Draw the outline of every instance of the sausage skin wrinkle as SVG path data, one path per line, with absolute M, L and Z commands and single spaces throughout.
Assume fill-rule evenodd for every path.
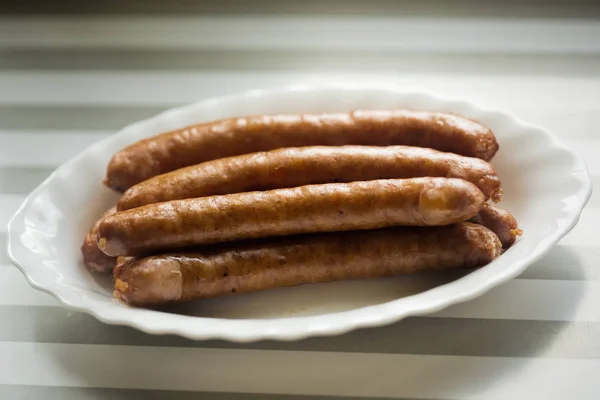
M 427 226 L 446 225 L 467 220 L 476 215 L 484 201 L 484 196 L 475 185 L 461 179 L 428 177 L 420 178 L 312 185 L 261 192 L 250 192 L 173 201 L 148 205 L 116 213 L 105 218 L 100 223 L 98 236 L 100 248 L 110 256 L 136 256 L 167 249 L 247 239 L 308 233 L 370 229 L 401 225 L 410 226 Z
M 84 241 L 81 247 L 81 251 L 84 263 L 90 270 L 102 273 L 110 273 L 115 265 L 116 263 L 116 258 L 107 255 L 98 247 L 97 238 L 98 228 L 102 219 L 99 219 L 93 226 L 91 230 L 85 236 Z M 112 207 L 102 217 L 116 213 L 116 207 Z
M 115 154 L 109 163 L 105 183 L 108 187 L 121 192 L 138 183 L 155 176 L 188 166 L 220 158 L 281 148 L 320 145 L 328 146 L 355 145 L 373 145 L 378 146 L 403 145 L 425 147 L 482 159 L 488 161 L 494 156 L 499 147 L 493 132 L 488 128 L 472 120 L 453 114 L 403 110 L 361 110 L 348 113 L 328 114 L 276 115 L 252 116 L 228 119 L 190 126 L 136 142 Z
M 490 262 L 501 253 L 501 245 L 495 234 L 483 226 L 465 222 L 443 227 L 400 227 L 366 231 L 340 232 L 266 239 L 228 244 L 190 251 L 151 256 L 139 259 L 130 258 L 123 261 L 116 276 L 114 296 L 124 302 L 136 306 L 144 307 L 237 293 L 253 292 L 273 288 L 304 284 L 390 276 L 426 270 L 437 270 L 480 267 Z
M 504 249 L 507 249 L 513 245 L 517 237 L 522 235 L 522 231 L 518 226 L 517 220 L 507 211 L 498 207 L 485 203 L 481 208 L 478 214 L 470 220 L 473 222 L 485 226 L 496 234 L 499 238 Z
M 424 148 L 405 146 L 378 147 L 374 146 L 342 146 L 338 147 L 314 146 L 315 147 L 286 148 L 219 159 L 184 168 L 151 178 L 126 190 L 118 204 L 118 210 L 126 210 L 144 205 L 174 200 L 215 195 L 294 187 L 312 184 L 420 177 L 448 177 L 464 179 L 478 186 L 486 198 L 496 202 L 501 200 L 501 183 L 493 167 L 488 163 L 480 159 Z

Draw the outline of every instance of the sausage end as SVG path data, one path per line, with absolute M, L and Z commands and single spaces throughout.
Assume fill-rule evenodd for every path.
M 150 257 L 132 262 L 133 258 L 121 257 L 123 264 L 119 266 L 115 280 L 115 286 L 114 297 L 125 303 L 135 306 L 150 306 L 180 301 L 183 291 L 183 276 L 180 264 L 176 257 Z
M 116 259 L 113 257 L 107 255 L 98 247 L 97 240 L 97 234 L 100 220 L 95 223 L 91 229 L 86 235 L 80 249 L 84 263 L 91 271 L 102 273 L 110 273 L 115 265 Z M 107 211 L 104 215 L 105 216 L 109 215 L 115 212 L 115 208 L 113 207 Z

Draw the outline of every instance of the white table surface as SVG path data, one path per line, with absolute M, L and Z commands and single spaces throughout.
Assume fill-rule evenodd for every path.
M 89 145 L 128 123 L 178 104 L 250 88 L 344 78 L 356 79 L 373 78 L 462 97 L 490 106 L 508 109 L 524 119 L 548 128 L 585 157 L 595 184 L 600 176 L 600 14 L 596 6 L 568 6 L 556 1 L 539 8 L 526 1 L 501 9 L 486 0 L 471 8 L 465 1 L 455 1 L 456 8 L 438 1 L 430 8 L 408 1 L 399 3 L 350 1 L 344 9 L 340 0 L 323 5 L 285 1 L 277 5 L 270 1 L 236 2 L 238 9 L 209 2 L 177 2 L 167 7 L 153 0 L 149 9 L 109 1 L 88 10 L 74 1 L 58 11 L 46 5 L 37 10 L 13 4 L 0 15 L 0 399 L 191 399 L 200 394 L 213 399 L 417 398 L 422 399 L 600 399 L 600 194 L 593 195 L 577 227 L 543 259 L 514 280 L 475 300 L 426 317 L 411 318 L 385 328 L 361 330 L 337 337 L 311 339 L 290 343 L 267 342 L 236 344 L 219 341 L 195 342 L 172 336 L 150 336 L 132 329 L 106 325 L 85 314 L 63 309 L 51 296 L 32 290 L 6 256 L 6 223 L 25 196 L 57 166 Z M 75 8 L 85 16 L 68 14 Z

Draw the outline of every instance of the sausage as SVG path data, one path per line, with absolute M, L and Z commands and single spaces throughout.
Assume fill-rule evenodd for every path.
M 144 307 L 237 293 L 245 293 L 280 287 L 344 280 L 383 277 L 426 270 L 438 270 L 479 267 L 487 264 L 500 255 L 501 245 L 495 234 L 483 226 L 465 222 L 443 227 L 400 227 L 366 231 L 340 232 L 267 239 L 234 243 L 189 251 L 150 256 L 140 259 L 130 258 L 124 261 L 116 277 L 114 296 L 124 302 L 136 306 Z
M 328 114 L 276 115 L 252 116 L 227 119 L 190 126 L 136 142 L 115 154 L 109 162 L 105 183 L 108 187 L 121 192 L 136 184 L 152 177 L 184 167 L 220 158 L 287 147 L 296 147 L 316 145 L 337 146 L 352 144 L 384 146 L 393 145 L 405 145 L 432 148 L 489 161 L 497 151 L 499 146 L 494 135 L 490 129 L 472 120 L 453 114 L 403 110 L 361 110 L 348 113 Z
M 373 146 L 343 146 L 337 147 L 315 146 L 316 147 L 286 148 L 214 160 L 154 177 L 131 187 L 124 193 L 118 204 L 118 210 L 125 210 L 148 204 L 196 197 L 293 187 L 311 184 L 360 181 L 380 179 L 423 177 L 424 176 L 462 178 L 478 186 L 486 198 L 498 202 L 501 198 L 501 183 L 493 167 L 483 160 L 425 148 L 402 146 L 377 147 Z
M 124 266 L 135 259 L 135 257 L 119 256 L 121 257 L 116 257 L 116 264 L 113 269 L 112 272 L 113 278 L 117 278 Z
M 498 207 L 485 203 L 482 207 L 477 215 L 471 219 L 472 222 L 483 225 L 485 226 L 496 234 L 501 242 L 504 249 L 508 249 L 515 242 L 517 237 L 522 235 L 522 231 L 518 226 L 517 220 L 507 211 Z
M 370 229 L 396 225 L 419 226 L 446 225 L 467 220 L 476 214 L 484 201 L 484 196 L 475 185 L 461 179 L 428 177 L 420 178 L 312 185 L 261 192 L 252 192 L 179 200 L 148 205 L 106 216 L 99 225 L 99 247 L 110 256 L 135 256 L 160 250 L 271 236 L 281 236 L 305 233 Z
M 84 263 L 90 270 L 102 273 L 110 273 L 115 265 L 117 260 L 113 257 L 109 256 L 99 249 L 97 242 L 97 236 L 98 228 L 102 219 L 99 219 L 85 236 L 81 249 Z M 104 217 L 116 213 L 116 207 L 112 207 L 102 216 Z

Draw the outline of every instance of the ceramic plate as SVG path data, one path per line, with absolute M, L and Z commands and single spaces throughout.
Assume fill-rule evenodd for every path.
M 28 196 L 9 224 L 9 254 L 12 262 L 20 268 L 32 286 L 51 294 L 67 307 L 89 313 L 106 323 L 128 325 L 153 334 L 175 334 L 195 339 L 217 338 L 238 341 L 268 339 L 293 340 L 315 335 L 334 335 L 358 328 L 389 324 L 408 316 L 432 313 L 453 304 L 475 298 L 491 288 L 516 276 L 547 251 L 575 225 L 591 193 L 591 182 L 582 158 L 566 147 L 551 132 L 525 123 L 508 113 L 490 110 L 467 102 L 424 93 L 410 93 L 397 89 L 372 86 L 333 85 L 314 87 L 298 86 L 272 90 L 257 90 L 200 102 L 165 112 L 153 118 L 136 123 L 93 145 L 60 167 Z M 123 147 L 140 139 L 190 124 L 227 117 L 266 113 L 336 112 L 360 109 L 400 108 L 452 112 L 478 120 L 495 131 L 501 148 L 492 162 L 502 180 L 505 195 L 501 206 L 511 211 L 518 219 L 524 235 L 513 247 L 489 265 L 467 274 L 425 274 L 393 278 L 309 285 L 194 302 L 160 311 L 131 308 L 112 298 L 111 278 L 90 273 L 83 265 L 79 249 L 85 234 L 94 221 L 117 200 L 117 196 L 101 184 L 110 156 Z

